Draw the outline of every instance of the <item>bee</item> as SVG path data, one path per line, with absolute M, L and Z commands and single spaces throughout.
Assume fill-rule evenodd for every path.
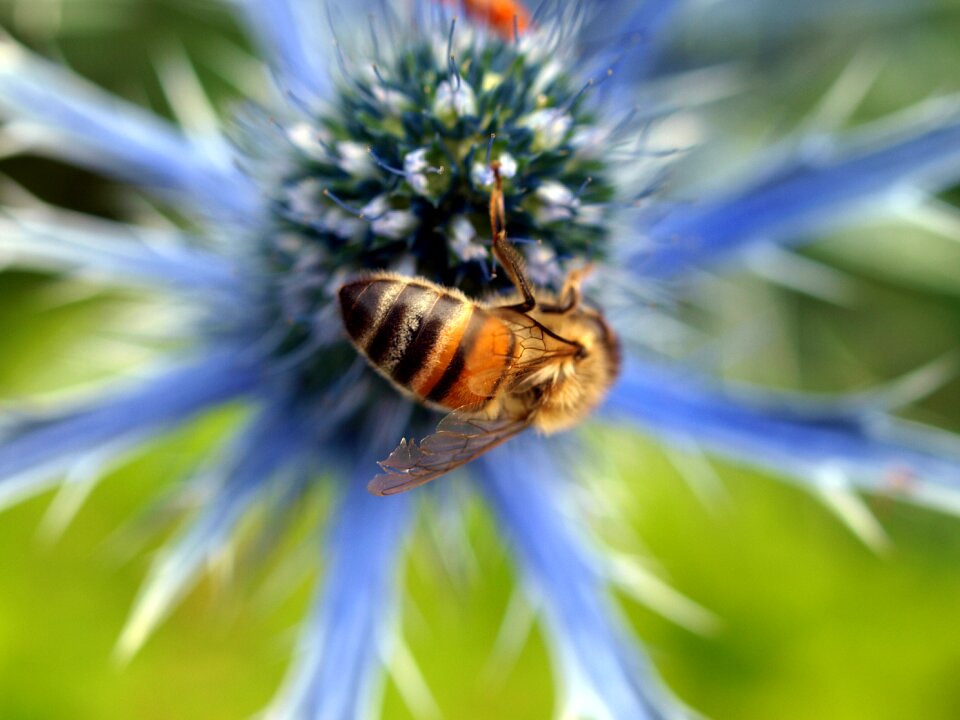
M 344 284 L 338 292 L 343 324 L 352 343 L 373 368 L 403 393 L 425 406 L 449 412 L 435 432 L 420 443 L 404 440 L 380 465 L 385 472 L 375 477 L 367 487 L 374 495 L 392 495 L 417 487 L 467 463 L 529 427 L 548 435 L 575 426 L 599 404 L 616 378 L 621 358 L 618 339 L 600 312 L 583 305 L 580 287 L 589 267 L 570 272 L 559 294 L 533 288 L 527 278 L 520 253 L 507 241 L 502 186 L 498 163 L 493 164 L 495 183 L 490 202 L 493 254 L 516 288 L 513 295 L 488 302 L 472 300 L 459 291 L 429 281 L 385 272 L 374 272 Z

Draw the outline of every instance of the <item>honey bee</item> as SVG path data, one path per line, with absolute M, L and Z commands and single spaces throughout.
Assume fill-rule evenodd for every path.
M 620 354 L 617 337 L 599 312 L 582 304 L 580 285 L 588 269 L 574 270 L 568 276 L 559 295 L 540 289 L 535 293 L 526 276 L 521 256 L 506 238 L 502 184 L 498 164 L 493 164 L 495 183 L 490 202 L 493 254 L 516 288 L 513 296 L 489 302 L 471 300 L 459 291 L 427 281 L 386 272 L 374 272 L 342 285 L 338 293 L 342 318 L 351 342 L 375 369 L 403 393 L 427 407 L 449 411 L 434 433 L 418 443 L 404 439 L 380 465 L 385 472 L 372 479 L 367 489 L 375 495 L 391 495 L 412 489 L 459 467 L 530 427 L 548 435 L 575 426 L 601 402 L 618 374 Z

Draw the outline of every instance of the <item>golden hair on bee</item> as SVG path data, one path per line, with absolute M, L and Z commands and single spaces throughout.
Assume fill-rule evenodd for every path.
M 619 340 L 600 313 L 583 305 L 579 286 L 590 267 L 570 272 L 559 294 L 533 289 L 526 276 L 521 255 L 507 242 L 501 177 L 498 163 L 491 164 L 496 182 L 489 202 L 494 256 L 516 287 L 514 295 L 484 301 L 471 299 L 456 289 L 444 287 L 423 278 L 412 278 L 383 271 L 373 272 L 346 283 L 339 290 L 341 314 L 349 339 L 375 370 L 407 396 L 428 407 L 450 411 L 435 432 L 419 444 L 404 440 L 381 465 L 385 472 L 371 481 L 369 491 L 379 495 L 396 494 L 425 483 L 466 463 L 530 426 L 547 435 L 576 426 L 601 402 L 619 373 Z

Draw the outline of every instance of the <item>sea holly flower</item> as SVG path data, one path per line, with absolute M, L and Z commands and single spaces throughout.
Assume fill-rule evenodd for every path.
M 302 635 L 298 660 L 269 715 L 279 718 L 354 718 L 369 710 L 377 677 L 398 640 L 396 623 L 383 609 L 398 591 L 397 566 L 423 491 L 394 498 L 372 498 L 363 488 L 399 438 L 430 433 L 438 418 L 404 398 L 370 371 L 347 340 L 335 304 L 338 287 L 359 272 L 381 269 L 419 276 L 478 298 L 511 289 L 486 242 L 494 163 L 499 163 L 509 231 L 539 285 L 558 292 L 568 270 L 590 261 L 596 268 L 589 292 L 623 338 L 628 357 L 599 419 L 627 423 L 683 447 L 697 447 L 775 470 L 833 494 L 885 488 L 893 470 L 910 474 L 910 499 L 944 509 L 956 502 L 960 463 L 955 439 L 896 421 L 897 392 L 819 400 L 727 385 L 662 357 L 650 344 L 651 312 L 641 298 L 654 292 L 689 293 L 703 269 L 723 270 L 751 247 L 800 242 L 886 192 L 942 188 L 960 177 L 960 114 L 948 105 L 883 131 L 865 130 L 756 160 L 757 171 L 718 192 L 688 197 L 663 181 L 681 154 L 649 140 L 669 118 L 671 77 L 655 77 L 656 58 L 682 2 L 544 3 L 529 9 L 505 0 L 458 5 L 426 2 L 372 5 L 369 16 L 333 2 L 327 19 L 316 5 L 289 0 L 248 0 L 237 4 L 262 44 L 277 92 L 214 125 L 182 130 L 108 95 L 6 38 L 0 45 L 0 92 L 5 138 L 144 187 L 190 220 L 183 230 L 155 230 L 83 218 L 45 206 L 4 208 L 1 247 L 20 265 L 90 272 L 107 284 L 147 288 L 189 304 L 189 342 L 153 378 L 106 389 L 99 398 L 5 426 L 0 453 L 0 502 L 13 502 L 76 476 L 76 467 L 101 469 L 165 431 L 225 403 L 242 400 L 250 414 L 189 487 L 205 499 L 191 526 L 158 556 L 118 644 L 121 654 L 135 653 L 252 509 L 293 493 L 304 482 L 330 484 L 338 499 L 326 533 L 326 578 Z M 624 579 L 624 564 L 606 556 L 578 510 L 573 439 L 545 440 L 526 432 L 444 482 L 475 486 L 501 524 L 544 622 L 570 714 L 612 718 L 672 717 L 683 713 L 621 621 L 607 591 Z M 633 106 L 640 88 L 656 113 Z M 617 19 L 616 32 L 601 32 L 608 17 Z

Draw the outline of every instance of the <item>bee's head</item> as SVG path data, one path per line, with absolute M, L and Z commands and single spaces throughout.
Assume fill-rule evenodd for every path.
M 619 373 L 620 361 L 620 344 L 615 334 L 600 314 L 592 311 L 577 311 L 564 317 L 562 331 L 564 337 L 578 344 L 576 351 L 558 364 L 551 381 L 541 386 L 538 412 L 533 421 L 534 426 L 548 434 L 570 428 L 580 422 L 600 404 Z

